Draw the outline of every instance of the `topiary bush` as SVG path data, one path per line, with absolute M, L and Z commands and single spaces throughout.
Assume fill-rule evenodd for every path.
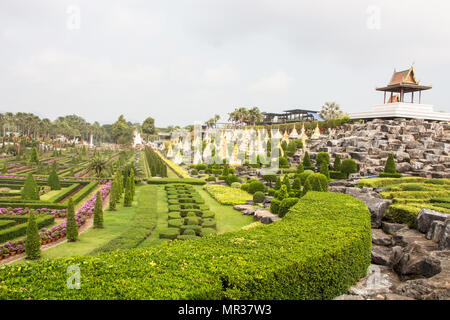
M 286 198 L 281 201 L 278 211 L 278 216 L 280 217 L 284 217 L 292 206 L 294 206 L 299 200 L 299 198 Z
M 39 188 L 31 173 L 29 173 L 26 180 L 25 181 L 24 186 L 21 192 L 21 199 L 24 200 L 38 200 L 40 199 L 39 194 Z
M 394 158 L 392 153 L 390 153 L 386 162 L 385 167 L 383 172 L 386 173 L 394 174 L 397 173 Z
M 237 182 L 233 182 L 231 185 L 232 188 L 236 188 L 240 189 L 241 187 L 241 183 Z
M 254 193 L 253 198 L 253 202 L 256 203 L 260 203 L 264 202 L 265 196 L 264 192 L 258 191 Z
M 344 173 L 347 178 L 349 174 L 358 172 L 357 171 L 357 165 L 355 161 L 355 160 L 349 158 L 345 159 L 342 162 L 341 172 Z
M 77 222 L 75 218 L 75 213 L 72 198 L 70 198 L 69 201 L 68 205 L 67 214 L 66 231 L 67 241 L 72 242 L 77 241 L 78 237 L 78 226 Z
M 26 234 L 27 234 L 25 242 L 25 251 L 27 259 L 33 260 L 35 259 L 39 259 L 41 254 L 40 249 L 41 243 L 41 239 L 39 233 L 38 227 L 34 210 L 30 210 L 30 214 L 29 214 L 27 230 Z
M 326 163 L 328 167 L 328 165 L 330 162 L 330 155 L 326 152 L 319 152 L 316 157 L 316 166 L 319 171 L 320 169 L 322 164 L 325 163 Z
M 263 192 L 265 192 L 265 185 L 261 181 L 253 180 L 255 181 L 250 182 L 248 192 L 251 194 L 253 194 L 258 191 Z
M 94 216 L 94 228 L 103 228 L 103 207 L 100 193 L 98 190 L 96 196 L 96 201 L 95 203 L 93 212 Z
M 274 214 L 278 214 L 279 209 L 281 202 L 281 201 L 276 198 L 272 199 L 270 206 L 270 212 Z
M 337 154 L 335 158 L 335 160 L 333 166 L 333 171 L 340 172 L 342 168 L 341 159 L 339 155 Z

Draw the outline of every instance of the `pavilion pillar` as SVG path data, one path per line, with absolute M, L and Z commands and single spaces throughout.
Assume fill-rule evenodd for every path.
M 414 90 L 412 93 L 411 99 L 411 103 L 414 103 Z
M 386 91 L 384 91 L 384 104 L 386 104 Z
M 421 89 L 419 92 L 419 104 L 421 104 Z

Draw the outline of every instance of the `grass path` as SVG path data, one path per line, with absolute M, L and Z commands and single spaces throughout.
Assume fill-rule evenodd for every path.
M 168 211 L 166 193 L 163 185 L 158 185 L 154 187 L 157 189 L 157 206 L 156 216 L 157 214 L 156 223 L 156 227 L 152 234 L 139 245 L 138 248 L 151 246 L 156 245 L 167 240 L 164 239 L 159 239 L 159 230 L 167 228 L 168 218 Z M 170 168 L 167 172 L 169 173 Z
M 66 242 L 60 245 L 42 252 L 42 258 L 52 258 L 65 257 L 77 255 L 85 255 L 89 253 L 93 250 L 105 244 L 119 235 L 129 226 L 133 219 L 137 202 L 136 200 L 142 190 L 141 188 L 137 187 L 135 199 L 132 207 L 124 207 L 121 205 L 117 205 L 117 211 L 104 211 L 104 229 L 96 229 L 92 228 L 79 235 L 79 240 L 75 242 Z
M 221 204 L 213 198 L 200 186 L 194 186 L 195 189 L 201 196 L 205 201 L 205 202 L 215 214 L 215 218 L 217 223 L 217 231 L 220 235 L 220 233 L 235 231 L 240 229 L 244 226 L 248 225 L 254 222 L 253 216 L 246 216 L 242 215 L 238 210 L 234 210 L 232 206 L 226 206 Z

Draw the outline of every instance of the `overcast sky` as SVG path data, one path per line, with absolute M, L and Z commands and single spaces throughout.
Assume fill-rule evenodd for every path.
M 420 84 L 433 85 L 433 89 L 422 94 L 422 102 L 433 104 L 436 111 L 450 111 L 449 95 L 450 41 L 450 1 L 424 0 L 349 1 L 253 0 L 127 1 L 101 0 L 90 1 L 0 0 L 0 112 L 31 112 L 53 120 L 57 116 L 76 113 L 90 122 L 111 123 L 122 113 L 131 122 L 141 122 L 148 116 L 155 117 L 157 127 L 202 123 L 217 113 L 226 121 L 233 108 L 257 106 L 263 111 L 278 112 L 294 107 L 318 110 L 325 101 L 337 101 L 345 112 L 368 111 L 373 104 L 382 103 L 383 95 L 374 88 L 388 83 L 394 69 L 407 69 L 413 62 Z

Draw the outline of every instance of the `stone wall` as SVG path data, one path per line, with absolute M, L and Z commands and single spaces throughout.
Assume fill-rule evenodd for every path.
M 318 152 L 329 152 L 333 161 L 337 153 L 343 159 L 349 157 L 353 158 L 359 165 L 361 175 L 377 175 L 382 172 L 389 153 L 393 153 L 397 167 L 397 171 L 404 174 L 433 178 L 450 178 L 450 123 L 419 120 L 409 120 L 403 119 L 385 120 L 378 119 L 364 123 L 346 124 L 327 135 L 322 135 L 319 140 L 314 141 L 307 147 L 312 160 Z M 297 162 L 303 157 L 300 151 L 291 161 Z

